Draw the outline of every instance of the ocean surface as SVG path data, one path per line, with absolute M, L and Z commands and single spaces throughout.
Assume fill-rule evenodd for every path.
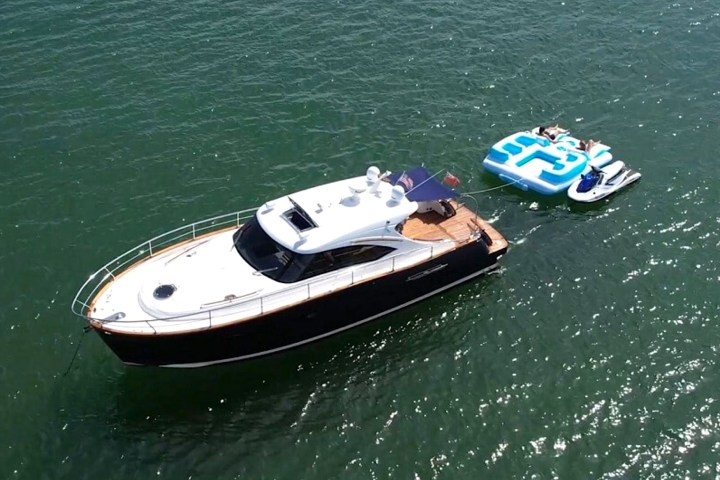
M 0 5 L 0 479 L 501 479 L 720 478 L 720 213 L 720 4 L 715 0 L 549 1 L 331 1 L 70 1 L 4 0 Z M 393 315 L 305 348 L 247 363 L 191 371 L 127 368 L 70 312 L 70 302 L 86 277 L 107 261 L 148 238 L 193 221 L 254 206 L 281 194 L 364 172 L 369 165 L 394 170 L 423 163 L 431 170 L 449 169 L 478 200 L 480 210 L 511 242 L 499 272 Z M 579 208 L 563 196 L 545 197 L 509 187 L 482 170 L 481 161 L 494 141 L 516 131 L 557 122 L 581 138 L 601 140 L 644 177 L 639 183 L 598 204 Z

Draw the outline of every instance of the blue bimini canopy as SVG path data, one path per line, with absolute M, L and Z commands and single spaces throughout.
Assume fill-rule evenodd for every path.
M 455 191 L 444 185 L 430 174 L 424 167 L 416 167 L 406 171 L 393 173 L 387 177 L 389 181 L 392 185 L 401 185 L 405 191 L 406 196 L 409 200 L 417 202 L 447 199 L 459 196 Z

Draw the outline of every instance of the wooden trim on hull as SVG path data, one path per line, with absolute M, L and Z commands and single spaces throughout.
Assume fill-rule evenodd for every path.
M 148 336 L 121 334 L 95 328 L 100 336 L 124 363 L 131 365 L 176 367 L 200 367 L 264 356 L 300 346 L 335 334 L 401 309 L 480 276 L 497 266 L 497 259 L 506 249 L 490 254 L 486 245 L 481 239 L 415 267 L 400 271 L 297 305 L 293 308 L 270 313 L 255 319 L 208 330 L 182 334 Z

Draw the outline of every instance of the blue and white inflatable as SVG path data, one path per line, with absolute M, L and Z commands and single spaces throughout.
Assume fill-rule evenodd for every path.
M 503 180 L 525 191 L 529 189 L 547 195 L 565 191 L 583 174 L 591 170 L 591 166 L 601 168 L 612 161 L 612 155 L 608 146 L 601 143 L 594 143 L 589 152 L 580 149 L 580 140 L 571 136 L 569 132 L 563 131 L 552 141 L 538 133 L 538 127 L 531 131 L 519 132 L 511 135 L 496 143 L 482 162 L 485 169 L 496 174 Z

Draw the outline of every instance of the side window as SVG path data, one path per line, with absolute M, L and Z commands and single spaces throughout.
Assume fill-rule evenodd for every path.
M 336 269 L 334 259 L 329 252 L 322 252 L 314 255 L 312 259 L 302 274 L 301 279 L 310 278 Z
M 303 279 L 308 278 L 325 273 L 343 268 L 376 260 L 394 251 L 394 248 L 382 246 L 350 246 L 315 254 L 302 275 Z
M 330 252 L 336 258 L 336 263 L 340 264 L 340 266 L 336 268 L 341 268 L 349 266 L 368 262 L 376 260 L 384 256 L 394 250 L 393 248 L 381 246 L 354 246 L 352 247 L 347 247 Z

